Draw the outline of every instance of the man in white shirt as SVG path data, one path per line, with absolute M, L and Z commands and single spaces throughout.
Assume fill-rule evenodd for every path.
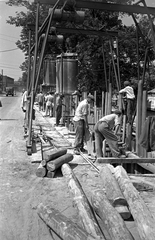
M 95 142 L 96 152 L 97 158 L 103 157 L 103 149 L 102 151 L 103 145 L 103 141 L 105 138 L 107 142 L 112 153 L 113 157 L 122 157 L 118 145 L 118 140 L 116 135 L 119 128 L 120 123 L 120 119 L 122 112 L 118 110 L 115 110 L 114 113 L 107 115 L 103 117 L 96 123 L 94 128 L 95 132 Z M 115 128 L 114 130 L 113 132 L 113 128 Z
M 94 96 L 90 94 L 88 94 L 87 98 L 80 102 L 77 108 L 76 107 L 75 115 L 73 119 L 75 128 L 76 136 L 75 135 L 74 149 L 74 153 L 78 155 L 80 154 L 79 150 L 81 151 L 85 151 L 84 150 L 83 146 L 84 147 L 85 129 L 88 128 L 89 128 L 88 123 L 88 118 L 87 120 L 88 112 L 88 107 L 91 102 L 94 101 Z
M 125 81 L 124 84 L 124 88 L 119 91 L 120 94 L 124 94 L 125 92 L 126 96 L 126 102 L 127 100 L 126 104 L 127 102 L 126 108 L 127 122 L 131 124 L 132 122 L 132 116 L 134 112 L 135 98 L 134 90 L 133 89 L 130 85 L 130 82 L 129 81 Z

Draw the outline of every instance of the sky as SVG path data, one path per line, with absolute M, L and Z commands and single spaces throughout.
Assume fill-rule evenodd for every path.
M 20 35 L 21 29 L 20 27 L 15 27 L 15 25 L 11 25 L 6 23 L 6 21 L 9 17 L 10 16 L 16 16 L 16 12 L 26 11 L 26 9 L 22 7 L 19 7 L 9 6 L 6 4 L 7 0 L 0 0 L 0 74 L 6 75 L 13 78 L 16 82 L 21 76 L 22 78 L 22 72 L 19 67 L 25 60 L 25 57 L 23 52 L 19 49 L 17 49 L 15 42 L 20 39 Z M 131 25 L 133 22 L 131 17 L 127 17 L 129 18 L 124 18 L 124 24 L 129 25 Z M 146 0 L 147 5 L 151 7 L 155 7 L 155 0 Z

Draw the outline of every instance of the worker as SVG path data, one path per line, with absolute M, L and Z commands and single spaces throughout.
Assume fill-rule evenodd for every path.
M 126 103 L 126 109 L 127 123 L 130 123 L 131 125 L 132 121 L 132 116 L 134 112 L 135 104 L 135 96 L 133 87 L 131 87 L 131 85 L 129 81 L 125 81 L 124 84 L 124 88 L 119 91 L 119 94 L 124 94 L 125 92 L 126 97 L 125 95 Z
M 74 150 L 74 154 L 79 155 L 81 150 L 83 152 L 85 151 L 84 146 L 85 133 L 86 129 L 89 129 L 88 121 L 87 116 L 88 118 L 88 107 L 90 103 L 94 101 L 94 96 L 90 94 L 88 94 L 87 98 L 80 102 L 77 107 L 76 109 L 74 118 L 73 118 L 75 130 L 76 136 L 75 135 Z
M 39 107 L 39 111 L 43 111 L 43 104 L 44 96 L 41 90 L 37 95 L 37 100 Z
M 98 158 L 103 157 L 103 149 L 102 151 L 103 145 L 103 140 L 107 140 L 106 141 L 108 144 L 111 151 L 113 157 L 125 157 L 124 155 L 122 156 L 118 146 L 118 139 L 116 135 L 118 131 L 120 125 L 120 121 L 122 113 L 120 110 L 116 110 L 111 114 L 107 115 L 103 117 L 96 123 L 94 128 L 95 132 L 95 138 L 96 156 Z
M 60 124 L 60 120 L 62 116 L 62 105 L 64 105 L 63 102 L 64 95 L 62 94 L 56 93 L 57 97 L 56 98 L 56 105 L 55 109 L 56 113 L 56 122 L 55 126 L 58 126 Z
M 54 97 L 52 93 L 53 92 L 49 92 L 46 97 L 45 99 L 46 101 L 46 105 L 45 116 L 48 116 L 48 113 L 51 118 L 53 115 L 54 100 Z
M 27 106 L 28 108 L 27 103 L 27 91 L 25 90 L 22 96 L 21 105 L 22 110 L 24 113 L 24 129 L 25 133 L 27 133 L 28 123 L 27 114 L 26 116 L 27 112 Z

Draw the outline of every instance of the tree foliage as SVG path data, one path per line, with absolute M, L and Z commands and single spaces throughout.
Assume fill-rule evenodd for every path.
M 69 33 L 64 34 L 64 41 L 63 45 L 54 44 L 50 42 L 47 43 L 45 54 L 50 54 L 55 57 L 62 52 L 70 51 L 78 53 L 79 65 L 79 75 L 78 73 L 79 88 L 85 88 L 86 90 L 91 92 L 95 90 L 99 92 L 106 90 L 106 82 L 112 82 L 113 90 L 117 87 L 112 60 L 112 54 L 113 54 L 116 67 L 117 67 L 116 50 L 114 47 L 111 54 L 110 47 L 110 41 L 113 44 L 117 37 L 97 36 L 99 35 L 94 36 L 82 35 L 79 29 L 79 33 L 74 35 Z M 118 41 L 120 77 L 122 84 L 125 80 L 133 78 L 138 79 L 137 67 L 138 65 L 136 26 L 124 26 L 122 20 L 123 14 L 118 12 L 109 12 L 97 10 L 85 10 L 85 18 L 84 22 L 81 26 L 74 23 L 68 22 L 52 23 L 54 26 L 71 27 L 78 29 L 83 28 L 86 30 L 109 31 L 114 31 L 118 32 Z M 16 44 L 25 54 L 25 63 L 22 64 L 21 69 L 27 72 L 27 68 L 28 64 L 27 60 L 28 52 L 28 40 L 29 24 L 35 25 L 36 17 L 36 5 L 25 0 L 9 0 L 7 4 L 11 6 L 24 6 L 27 11 L 17 12 L 15 17 L 10 16 L 7 22 L 13 25 L 22 27 L 20 39 Z M 149 47 L 149 58 L 151 62 L 154 58 L 151 39 L 148 33 L 150 29 L 147 16 L 138 16 L 135 17 L 138 19 L 141 31 L 144 36 L 145 40 L 141 37 L 139 39 L 139 58 L 142 63 L 144 62 L 145 53 L 146 47 Z M 41 25 L 47 16 L 50 6 L 45 5 L 41 5 L 39 15 L 39 24 Z M 151 82 L 149 86 L 153 87 L 153 83 L 152 79 L 155 73 L 149 68 L 147 68 L 147 82 Z M 132 4 L 134 0 L 111 0 L 110 3 L 128 4 Z M 33 30 L 32 32 L 31 40 L 33 45 L 35 41 L 35 35 Z M 140 77 L 143 73 L 143 67 L 140 67 Z M 104 67 L 104 61 L 105 59 L 106 73 Z M 106 81 L 105 77 L 107 74 L 107 81 Z

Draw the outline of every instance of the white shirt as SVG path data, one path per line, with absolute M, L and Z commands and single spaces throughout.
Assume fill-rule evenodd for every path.
M 84 99 L 84 100 L 80 102 L 75 112 L 75 117 L 74 115 L 73 121 L 77 121 L 85 119 L 85 116 L 88 115 L 88 103 L 87 99 Z
M 129 86 L 125 87 L 125 88 L 120 90 L 119 93 L 126 93 L 127 100 L 128 99 L 134 99 L 135 97 L 134 91 L 132 87 L 130 86 Z
M 22 96 L 21 105 L 21 107 L 25 110 L 26 110 L 27 104 L 27 91 L 25 91 Z
M 115 126 L 119 125 L 120 123 L 120 117 L 118 117 L 118 115 L 114 113 L 112 114 L 110 114 L 103 117 L 98 121 L 101 122 L 99 121 L 103 122 L 102 121 L 106 122 L 111 129 Z

